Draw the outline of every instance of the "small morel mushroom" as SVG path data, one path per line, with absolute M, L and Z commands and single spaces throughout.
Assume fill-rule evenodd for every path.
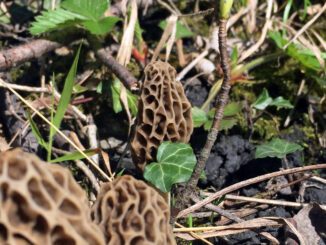
M 92 223 L 89 215 L 90 210 L 85 193 L 75 181 L 68 170 L 58 165 L 48 164 L 41 161 L 34 155 L 17 150 L 9 151 L 0 154 L 0 244 L 58 245 L 64 244 L 87 245 L 101 245 L 105 244 L 103 235 L 97 226 Z
M 139 168 L 143 170 L 147 163 L 155 159 L 158 147 L 163 141 L 181 142 L 186 143 L 189 141 L 193 128 L 191 109 L 191 105 L 186 97 L 181 83 L 175 79 L 176 73 L 175 69 L 166 62 L 158 61 L 154 61 L 145 68 L 145 78 L 138 106 L 138 112 L 137 123 L 134 136 L 131 142 L 131 151 L 134 163 Z
M 169 208 L 164 200 L 152 187 L 148 186 L 145 182 L 135 179 L 131 176 L 126 175 L 121 177 L 116 178 L 113 182 L 105 183 L 101 186 L 101 190 L 93 207 L 91 215 L 94 221 L 99 225 L 107 240 L 107 245 L 167 245 L 176 244 L 169 222 Z

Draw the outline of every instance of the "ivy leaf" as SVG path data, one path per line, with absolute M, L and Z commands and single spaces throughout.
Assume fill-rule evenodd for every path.
M 256 158 L 272 157 L 276 157 L 281 159 L 285 157 L 286 157 L 286 155 L 294 152 L 303 150 L 303 148 L 299 145 L 298 144 L 289 142 L 278 138 L 274 138 L 274 139 L 267 143 L 261 145 L 256 148 L 255 157 Z
M 183 25 L 178 21 L 177 20 L 176 27 L 176 39 L 180 39 L 184 38 L 191 37 L 194 35 L 188 28 Z M 159 27 L 163 30 L 165 29 L 167 25 L 167 21 L 165 20 L 164 20 L 159 23 Z
M 282 108 L 291 109 L 293 108 L 293 105 L 287 100 L 280 96 L 281 97 L 278 97 L 271 102 L 273 103 L 270 103 L 270 106 L 276 106 L 278 110 Z
M 107 17 L 100 20 L 99 21 L 89 20 L 83 22 L 82 25 L 93 34 L 96 35 L 103 35 L 111 31 L 114 26 L 120 19 L 120 18 L 112 16 L 108 17 Z
M 193 107 L 192 110 L 192 118 L 194 126 L 195 127 L 199 127 L 203 125 L 208 119 L 208 118 L 205 111 L 197 107 Z
M 63 2 L 62 1 L 61 6 L 65 9 L 83 16 L 90 20 L 97 21 L 103 16 L 105 11 L 108 9 L 109 3 L 107 0 L 67 0 Z
M 169 192 L 173 184 L 184 182 L 188 181 L 192 173 L 194 167 L 196 163 L 196 158 L 191 147 L 188 144 L 180 143 L 163 142 L 158 148 L 157 157 L 157 162 L 154 162 L 146 166 L 144 173 L 144 178 L 155 186 L 163 192 Z
M 257 99 L 251 106 L 259 110 L 265 110 L 273 101 L 274 100 L 270 97 L 268 92 L 266 88 L 264 88 L 262 93 L 261 93 Z

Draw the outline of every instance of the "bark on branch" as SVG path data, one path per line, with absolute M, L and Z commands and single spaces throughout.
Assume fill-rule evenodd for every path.
M 52 51 L 64 45 L 54 41 L 42 39 L 37 39 L 28 43 L 4 50 L 0 52 L 0 72 L 10 69 L 14 67 L 30 60 L 39 58 L 47 53 Z M 133 90 L 137 88 L 137 79 L 123 66 L 118 63 L 105 48 L 101 48 L 95 51 L 97 58 L 111 70 L 121 81 L 127 89 Z

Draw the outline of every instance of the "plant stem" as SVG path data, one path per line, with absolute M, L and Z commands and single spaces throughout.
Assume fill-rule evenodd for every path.
M 230 84 L 230 68 L 228 60 L 227 46 L 226 42 L 227 38 L 227 33 L 226 28 L 227 20 L 222 18 L 219 22 L 219 45 L 221 60 L 221 65 L 223 72 L 224 76 L 222 85 L 220 91 L 216 98 L 216 111 L 214 117 L 213 125 L 207 136 L 207 140 L 204 147 L 201 152 L 197 163 L 190 179 L 187 184 L 186 188 L 193 191 L 196 187 L 201 174 L 204 169 L 207 160 L 210 154 L 212 148 L 216 140 L 219 130 L 220 123 L 223 117 L 224 109 L 227 103 L 229 98 Z
M 190 204 L 191 200 L 196 194 L 196 188 L 199 179 L 204 168 L 213 146 L 216 140 L 219 130 L 220 123 L 222 119 L 224 111 L 225 106 L 228 102 L 230 87 L 230 68 L 229 64 L 228 59 L 226 40 L 227 35 L 226 28 L 227 20 L 222 18 L 219 22 L 219 45 L 221 60 L 221 65 L 224 75 L 223 81 L 220 90 L 216 99 L 216 110 L 212 127 L 209 132 L 207 138 L 205 145 L 201 152 L 192 174 L 189 180 L 184 188 L 177 189 L 176 198 L 176 202 L 174 207 L 178 213 Z M 172 214 L 170 222 L 174 223 L 177 214 Z

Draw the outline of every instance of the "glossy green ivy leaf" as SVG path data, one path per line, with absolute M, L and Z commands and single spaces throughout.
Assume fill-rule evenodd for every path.
M 177 20 L 176 29 L 176 39 L 180 39 L 184 38 L 191 37 L 195 34 L 188 29 L 188 28 L 183 25 L 178 21 Z M 159 23 L 159 27 L 163 30 L 165 29 L 167 25 L 167 21 L 165 20 L 164 20 Z
M 288 141 L 277 138 L 273 138 L 270 142 L 257 146 L 255 154 L 255 158 L 276 157 L 281 159 L 285 157 L 286 157 L 286 155 L 294 152 L 303 150 L 303 148 L 299 145 L 295 143 L 288 142 Z
M 146 166 L 144 173 L 144 178 L 155 186 L 163 192 L 169 192 L 173 184 L 184 182 L 188 181 L 192 173 L 194 167 L 196 163 L 196 158 L 191 147 L 187 144 L 181 143 L 164 142 L 158 147 L 157 158 L 157 162 L 154 162 Z
M 280 97 L 275 98 L 270 105 L 271 106 L 276 106 L 278 110 L 283 108 L 288 109 L 292 109 L 293 107 L 293 105 L 287 100 L 280 96 Z
M 193 107 L 192 110 L 192 118 L 194 127 L 201 127 L 208 119 L 208 118 L 205 111 L 197 107 Z
M 259 110 L 265 110 L 273 101 L 273 100 L 270 96 L 266 88 L 264 88 L 262 92 L 257 99 L 251 106 Z

